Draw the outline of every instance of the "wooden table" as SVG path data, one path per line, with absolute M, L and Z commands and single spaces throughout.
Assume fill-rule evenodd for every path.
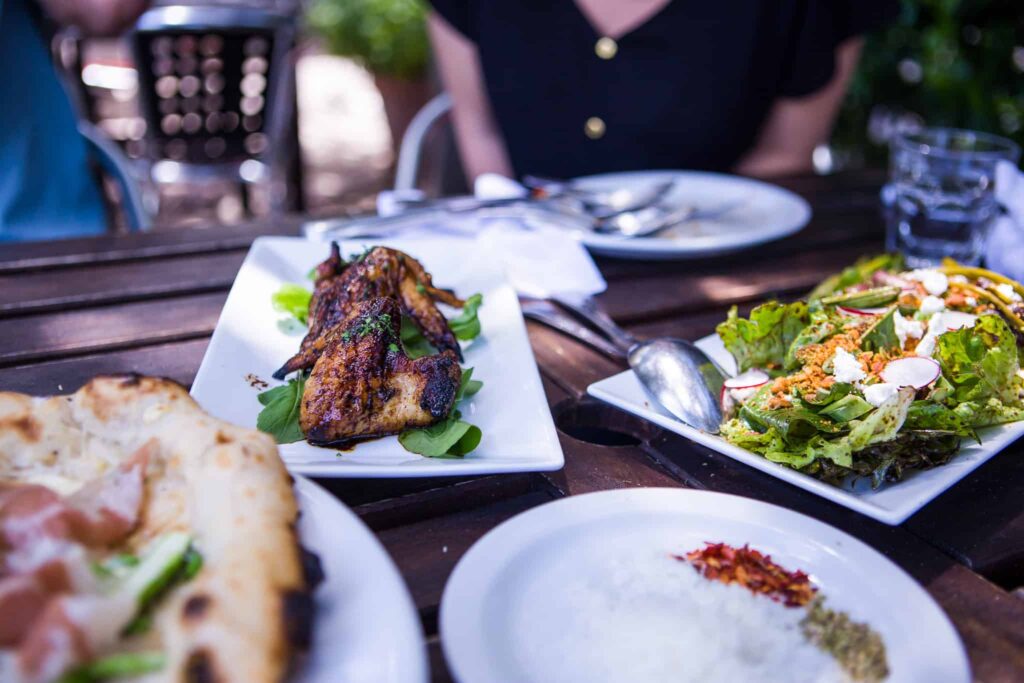
M 483 534 L 512 515 L 556 498 L 596 490 L 643 486 L 694 487 L 743 495 L 796 509 L 852 533 L 886 554 L 925 586 L 954 622 L 966 646 L 978 681 L 1024 681 L 1024 593 L 1013 591 L 1024 585 L 1024 446 L 1016 443 L 899 527 L 887 527 L 585 397 L 586 386 L 623 368 L 570 338 L 530 322 L 529 332 L 567 463 L 561 472 L 451 479 L 322 481 L 375 531 L 403 573 L 422 618 L 435 680 L 449 680 L 437 634 L 438 603 L 446 580 L 458 559 Z M 230 286 L 252 239 L 259 234 L 296 234 L 297 219 L 274 224 L 0 247 L 0 389 L 46 394 L 71 392 L 95 374 L 131 371 L 165 376 L 191 384 Z M 601 261 L 610 288 L 601 300 L 612 316 L 638 335 L 670 334 L 692 339 L 710 333 L 731 304 L 746 308 L 767 296 L 795 297 L 861 254 L 882 249 L 882 230 L 877 208 L 879 176 L 870 174 L 798 179 L 785 183 L 808 198 L 816 212 L 810 226 L 797 236 L 737 256 L 671 264 Z

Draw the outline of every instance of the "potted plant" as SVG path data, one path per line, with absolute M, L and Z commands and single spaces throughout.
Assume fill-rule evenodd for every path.
M 430 89 L 426 76 L 430 53 L 425 21 L 428 9 L 422 0 L 313 0 L 307 11 L 307 22 L 311 29 L 324 39 L 327 49 L 334 54 L 355 59 L 370 71 L 382 96 L 393 143 L 397 147 L 411 119 L 430 97 Z

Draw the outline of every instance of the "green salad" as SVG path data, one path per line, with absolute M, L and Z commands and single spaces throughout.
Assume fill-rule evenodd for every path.
M 979 428 L 1024 419 L 1024 286 L 993 272 L 947 261 L 935 268 L 906 270 L 900 256 L 884 255 L 863 260 L 824 281 L 803 301 L 788 303 L 771 301 L 755 307 L 746 319 L 733 308 L 716 330 L 737 362 L 739 374 L 720 387 L 725 418 L 720 431 L 729 442 L 835 485 L 854 477 L 871 477 L 873 487 L 902 479 L 907 472 L 943 465 L 957 453 L 963 437 L 980 441 Z

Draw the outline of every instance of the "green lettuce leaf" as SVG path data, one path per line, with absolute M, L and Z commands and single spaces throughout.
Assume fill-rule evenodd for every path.
M 273 436 L 278 443 L 291 443 L 303 440 L 305 437 L 299 425 L 299 413 L 306 378 L 299 376 L 288 381 L 288 383 L 260 393 L 257 398 L 264 407 L 257 417 L 257 428 Z
M 1024 420 L 1024 406 L 1017 404 L 1008 406 L 993 397 L 985 401 L 979 402 L 969 401 L 960 403 L 953 408 L 953 413 L 969 426 L 977 428 Z
M 973 327 L 947 331 L 938 337 L 935 354 L 944 376 L 954 387 L 953 398 L 958 402 L 972 401 L 983 403 L 993 397 L 1007 407 L 1020 406 L 1020 379 L 1017 375 L 1020 368 L 1015 335 L 1000 315 L 982 315 Z
M 964 418 L 963 414 L 957 412 L 942 404 L 927 400 L 913 401 L 908 411 L 904 427 L 911 430 L 931 430 L 946 431 L 958 434 L 960 436 L 971 436 L 976 438 L 976 434 L 972 426 L 973 422 Z
M 887 313 L 873 323 L 862 336 L 860 345 L 863 350 L 876 352 L 892 350 L 901 348 L 900 341 L 896 333 L 894 316 L 897 309 L 894 305 Z
M 771 301 L 752 309 L 749 319 L 739 317 L 735 306 L 730 310 L 726 321 L 718 325 L 716 329 L 726 347 L 734 357 L 741 372 L 753 367 L 780 368 L 784 365 L 790 346 L 809 322 L 807 304 L 800 301 L 788 304 Z
M 271 297 L 274 310 L 290 315 L 304 325 L 307 325 L 309 308 L 312 292 L 300 285 L 285 282 Z
M 801 364 L 795 353 L 807 345 L 819 343 L 836 333 L 840 328 L 840 323 L 836 319 L 835 314 L 827 310 L 818 310 L 810 312 L 808 325 L 804 327 L 788 346 L 784 361 L 784 370 L 791 371 L 798 369 Z

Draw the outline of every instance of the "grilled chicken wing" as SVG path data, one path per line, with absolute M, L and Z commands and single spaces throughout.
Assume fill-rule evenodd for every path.
M 378 297 L 356 304 L 348 322 L 338 325 L 328 334 L 321 352 L 306 383 L 300 409 L 300 425 L 309 442 L 318 445 L 343 445 L 363 439 L 398 433 L 406 429 L 427 427 L 447 417 L 452 410 L 461 378 L 461 370 L 455 353 L 451 350 L 413 360 L 405 355 L 400 342 L 400 306 L 394 298 Z
M 410 317 L 428 341 L 440 351 L 451 350 L 461 361 L 461 351 L 457 341 L 435 302 L 441 302 L 454 307 L 462 307 L 466 303 L 450 292 L 433 286 L 431 277 L 417 260 L 400 251 L 383 247 L 375 247 L 351 263 L 346 263 L 341 257 L 338 245 L 333 243 L 330 257 L 317 267 L 315 286 L 309 309 L 309 331 L 301 344 L 299 352 L 274 373 L 275 378 L 282 379 L 291 372 L 312 367 L 324 349 L 329 336 L 336 327 L 355 316 L 359 303 L 378 297 L 396 298 L 401 304 L 401 312 Z

